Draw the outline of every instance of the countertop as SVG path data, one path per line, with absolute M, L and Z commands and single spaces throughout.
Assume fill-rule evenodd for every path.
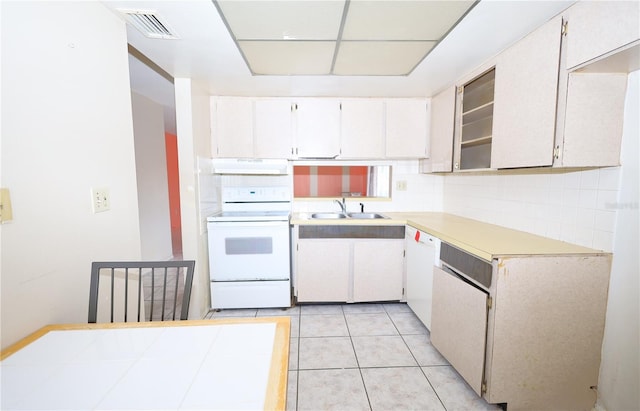
M 605 252 L 504 227 L 446 213 L 432 212 L 381 212 L 388 218 L 367 220 L 359 219 L 339 219 L 333 220 L 311 219 L 308 213 L 293 213 L 291 220 L 292 225 L 316 224 L 329 225 L 409 225 L 436 237 L 441 240 L 488 261 L 498 257 L 532 255 L 570 255 L 583 254 L 587 255 L 602 254 L 610 254 Z

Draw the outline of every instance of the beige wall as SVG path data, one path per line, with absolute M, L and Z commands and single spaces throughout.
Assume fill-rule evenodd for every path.
M 1 346 L 5 347 L 47 323 L 87 322 L 90 265 L 92 260 L 135 259 L 140 258 L 140 244 L 131 105 L 129 86 L 125 24 L 98 2 L 3 2 L 1 7 L 2 97 L 1 186 L 11 189 L 14 220 L 1 226 Z M 106 187 L 110 189 L 111 211 L 92 214 L 90 187 Z
M 141 258 L 145 260 L 168 260 L 172 258 L 171 228 L 169 206 L 168 182 L 164 127 L 164 110 L 162 106 L 143 96 L 132 92 L 132 104 L 135 147 L 136 175 L 137 179 L 141 245 Z

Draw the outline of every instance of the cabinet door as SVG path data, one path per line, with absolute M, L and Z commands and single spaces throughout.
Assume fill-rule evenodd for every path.
M 386 156 L 392 158 L 425 158 L 429 156 L 428 149 L 428 138 L 429 117 L 430 106 L 427 100 L 419 99 L 388 99 L 386 103 Z
M 433 172 L 452 172 L 453 149 L 455 110 L 455 105 L 456 87 L 452 86 L 432 98 L 431 103 L 431 126 L 429 139 L 430 143 L 429 158 L 423 161 L 421 172 Z
M 301 302 L 346 302 L 348 298 L 349 285 L 350 257 L 351 248 L 349 240 L 317 240 L 299 240 L 297 244 L 296 257 L 296 279 L 297 299 Z
M 292 158 L 293 154 L 292 149 L 292 113 L 291 102 L 287 99 L 255 100 L 255 156 L 258 158 Z
M 399 300 L 403 298 L 403 288 L 404 240 L 359 240 L 354 242 L 353 267 L 353 302 L 372 301 L 382 301 Z
M 623 73 L 570 73 L 568 80 L 568 87 L 565 116 L 562 156 L 561 162 L 563 167 L 619 166 L 620 156 L 624 114 L 624 104 L 628 75 Z
M 368 99 L 354 99 L 341 101 L 341 157 L 346 158 L 367 158 L 376 159 L 384 157 L 384 104 L 383 100 Z
M 457 277 L 434 266 L 432 315 L 431 324 L 431 340 L 433 345 L 452 365 L 478 395 L 482 395 L 482 379 L 484 370 L 487 322 L 487 294 Z
M 340 110 L 339 101 L 332 99 L 304 99 L 295 103 L 295 116 L 297 128 L 296 135 L 297 156 L 301 158 L 336 158 L 340 153 Z
M 556 18 L 535 31 L 499 55 L 496 61 L 496 76 L 495 80 L 491 168 L 507 168 L 549 166 L 553 163 L 553 154 L 556 112 L 562 19 Z
M 572 68 L 594 59 L 640 39 L 640 2 L 636 1 L 580 1 L 567 10 L 565 14 L 568 20 L 567 45 L 567 67 Z
M 212 137 L 212 147 L 216 147 L 213 155 L 219 157 L 229 157 L 250 158 L 254 156 L 253 147 L 253 103 L 251 98 L 218 98 L 215 102 L 215 112 L 212 129 L 215 130 Z

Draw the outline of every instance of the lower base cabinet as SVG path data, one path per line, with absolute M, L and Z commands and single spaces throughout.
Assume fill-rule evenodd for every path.
M 434 273 L 431 342 L 478 394 L 490 403 L 506 403 L 509 410 L 591 410 L 596 402 L 596 392 L 593 387 L 597 386 L 604 329 L 611 255 L 539 255 L 497 258 L 493 260 L 490 286 L 480 286 L 465 275 L 436 268 Z
M 350 247 L 344 240 L 310 239 L 312 240 L 302 240 L 297 243 L 296 258 L 296 288 L 298 301 L 329 302 L 346 302 L 349 296 L 350 258 Z
M 400 240 L 373 239 L 353 241 L 353 302 L 402 300 L 403 296 L 403 283 L 404 241 Z
M 402 238 L 296 238 L 294 252 L 294 289 L 298 302 L 354 302 L 397 301 L 403 299 L 404 267 L 404 226 L 401 231 L 396 230 Z M 359 235 L 352 233 L 348 235 Z

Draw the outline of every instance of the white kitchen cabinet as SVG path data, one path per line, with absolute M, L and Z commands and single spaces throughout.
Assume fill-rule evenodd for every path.
M 212 110 L 212 148 L 214 157 L 251 158 L 254 156 L 253 147 L 253 103 L 251 99 L 245 98 L 221 97 L 213 99 Z
M 294 253 L 293 257 L 295 294 L 298 302 L 347 302 L 390 301 L 403 299 L 404 265 L 404 226 L 308 225 L 296 225 L 293 230 L 294 242 Z
M 430 134 L 429 138 L 430 146 L 428 159 L 421 160 L 421 172 L 427 173 L 444 172 L 452 172 L 455 111 L 455 106 L 456 88 L 453 86 L 444 90 L 432 98 L 431 103 L 431 109 Z
M 571 69 L 599 58 L 604 55 L 615 51 L 640 39 L 640 2 L 636 1 L 580 1 L 563 13 L 568 20 L 567 41 L 567 51 L 566 68 Z
M 293 154 L 293 145 L 292 104 L 290 100 L 286 99 L 259 99 L 255 101 L 255 123 L 254 127 L 255 135 L 255 139 L 254 150 L 256 158 L 292 158 Z
M 552 165 L 555 136 L 556 108 L 562 29 L 562 17 L 557 17 L 536 30 L 520 41 L 496 57 L 496 65 L 493 114 L 493 125 L 490 162 L 492 168 L 510 168 L 548 166 Z
M 429 135 L 428 135 L 430 116 L 430 107 L 429 100 L 423 99 L 399 99 L 387 99 L 385 102 L 385 129 L 386 157 L 391 158 L 424 158 L 429 157 L 428 147 L 429 141 Z
M 299 158 L 336 158 L 340 153 L 340 105 L 339 100 L 334 99 L 314 98 L 299 99 L 294 102 L 294 112 L 296 128 L 296 156 Z
M 400 240 L 367 239 L 365 240 L 354 240 L 353 245 L 353 302 L 382 301 L 402 300 L 403 293 L 404 242 Z
M 354 159 L 366 158 L 367 159 L 379 159 L 384 157 L 384 102 L 380 99 L 349 99 L 341 101 L 341 158 Z
M 298 241 L 296 245 L 295 256 L 296 263 L 295 268 L 295 285 L 297 292 L 297 299 L 301 302 L 344 302 L 349 300 L 350 266 L 351 253 L 349 240 L 339 239 L 307 239 Z

